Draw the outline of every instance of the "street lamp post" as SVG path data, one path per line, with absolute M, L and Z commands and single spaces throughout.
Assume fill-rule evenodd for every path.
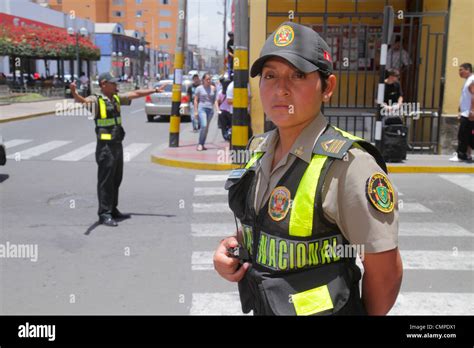
M 139 63 L 140 61 L 139 70 L 139 83 L 141 87 L 142 85 L 143 78 L 144 72 L 144 53 L 145 47 L 143 43 L 143 39 L 142 38 L 141 43 L 138 47 L 139 55 Z
M 113 59 L 112 61 L 113 71 L 116 76 L 119 76 L 120 68 L 122 68 L 122 74 L 120 75 L 123 75 L 123 61 L 120 59 L 123 57 L 123 53 L 121 51 L 117 52 L 113 51 L 112 54 Z
M 223 57 L 224 73 L 226 69 L 225 66 L 226 48 L 226 21 L 227 11 L 226 0 L 224 0 L 224 13 L 217 11 L 217 14 L 223 16 Z
M 158 69 L 160 77 L 161 80 L 163 77 L 163 60 L 162 62 L 163 54 L 160 52 L 159 51 L 158 58 Z
M 68 27 L 67 31 L 69 35 L 73 35 L 75 36 L 75 40 L 76 58 L 78 66 L 78 77 L 80 74 L 82 69 L 81 68 L 79 52 L 79 36 L 84 37 L 88 36 L 88 32 L 85 27 L 81 27 L 77 32 L 74 28 L 70 27 Z M 74 80 L 74 64 L 71 68 L 71 79 Z

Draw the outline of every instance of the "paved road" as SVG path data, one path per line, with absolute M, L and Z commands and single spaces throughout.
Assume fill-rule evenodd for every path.
M 223 189 L 226 173 L 185 170 L 159 166 L 150 162 L 150 153 L 159 145 L 168 141 L 168 123 L 147 123 L 143 110 L 143 101 L 135 101 L 131 107 L 124 107 L 126 136 L 124 144 L 126 161 L 119 206 L 123 212 L 132 213 L 132 218 L 124 221 L 116 229 L 95 225 L 97 205 L 93 123 L 85 117 L 44 117 L 2 125 L 2 134 L 7 142 L 7 151 L 11 157 L 6 167 L 0 167 L 0 195 L 1 213 L 0 245 L 14 244 L 38 245 L 38 258 L 36 262 L 23 258 L 0 258 L 0 314 L 241 314 L 236 286 L 218 278 L 212 268 L 212 253 L 219 240 L 235 230 L 234 222 L 226 203 L 227 198 Z M 474 199 L 474 175 L 401 174 L 392 176 L 392 180 L 401 193 L 400 247 L 405 268 L 402 290 L 392 314 L 473 314 L 474 293 L 473 274 L 474 238 L 472 210 Z M 183 125 L 183 131 L 191 131 L 188 123 Z

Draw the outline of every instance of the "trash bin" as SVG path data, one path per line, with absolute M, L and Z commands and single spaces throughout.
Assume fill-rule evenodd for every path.
M 408 128 L 401 122 L 395 122 L 392 118 L 389 122 L 385 122 L 385 124 L 382 129 L 382 156 L 386 162 L 400 162 L 406 159 L 407 152 L 408 146 L 407 140 L 408 132 Z

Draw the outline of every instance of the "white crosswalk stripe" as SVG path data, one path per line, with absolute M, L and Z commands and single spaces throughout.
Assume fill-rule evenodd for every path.
M 465 189 L 471 191 L 469 192 L 474 192 L 474 175 L 462 174 L 456 174 L 454 175 L 439 175 L 440 177 Z
M 192 270 L 214 270 L 213 263 L 213 258 L 214 252 L 208 251 L 194 251 L 192 254 Z
M 193 203 L 193 212 L 196 213 L 232 213 L 228 205 L 228 203 Z
M 63 155 L 62 155 L 52 159 L 54 160 L 59 161 L 78 161 L 94 153 L 95 153 L 96 147 L 96 142 L 92 142 L 88 144 L 87 144 L 76 149 Z
M 194 190 L 194 195 L 197 196 L 213 196 L 222 195 L 226 195 L 229 193 L 223 188 L 225 187 L 195 187 Z
M 132 143 L 124 148 L 123 150 L 124 158 L 124 162 L 128 162 L 138 155 L 151 145 L 151 143 Z
M 214 223 L 210 224 L 204 223 L 192 223 L 191 226 L 192 237 L 220 237 L 222 238 L 236 234 L 235 233 L 236 227 L 235 223 Z
M 389 315 L 432 315 L 435 313 L 441 313 L 444 315 L 472 315 L 474 312 L 474 293 L 461 293 L 409 292 L 403 292 L 398 295 L 396 303 L 389 313 Z
M 470 232 L 456 224 L 448 223 L 431 223 L 423 222 L 419 223 L 415 222 L 401 222 L 399 228 L 399 236 L 412 236 L 435 237 L 474 237 L 474 233 Z
M 456 250 L 443 251 L 421 250 L 400 250 L 403 263 L 403 268 L 406 270 L 410 269 L 413 270 L 439 270 L 462 271 L 470 271 L 474 270 L 474 252 L 468 251 L 460 251 Z
M 196 175 L 195 180 L 197 182 L 209 182 L 222 181 L 226 181 L 228 176 L 229 175 Z
M 32 141 L 32 139 L 15 139 L 8 141 L 4 142 L 4 145 L 7 150 L 16 146 L 17 146 L 28 143 Z
M 20 160 L 26 160 L 40 155 L 56 149 L 65 145 L 71 143 L 71 141 L 63 141 L 55 140 L 30 148 L 29 148 L 19 152 Z M 11 159 L 16 159 L 17 153 L 6 156 Z
M 16 152 L 10 152 L 7 158 L 10 159 L 14 159 L 25 160 L 45 154 L 53 150 L 58 149 L 65 145 L 73 143 L 72 141 L 53 140 L 27 149 Z M 95 153 L 96 147 L 96 141 L 80 146 L 77 148 L 53 158 L 54 161 L 66 161 L 70 162 L 79 161 Z M 129 162 L 153 144 L 149 143 L 131 143 L 125 147 L 123 151 L 124 155 L 124 162 Z M 4 143 L 5 147 L 8 149 L 34 141 L 30 139 L 12 139 Z
M 190 312 L 191 315 L 244 315 L 242 311 L 238 292 L 234 291 L 234 292 L 203 293 L 192 293 L 192 304 Z
M 432 210 L 419 203 L 408 203 L 404 202 L 399 204 L 399 209 L 400 213 L 404 214 L 411 213 L 432 213 Z
M 402 250 L 401 253 L 404 269 L 419 270 L 474 270 L 474 253 L 465 251 L 440 251 L 418 250 Z M 213 265 L 213 251 L 195 251 L 192 255 L 192 270 L 214 270 Z

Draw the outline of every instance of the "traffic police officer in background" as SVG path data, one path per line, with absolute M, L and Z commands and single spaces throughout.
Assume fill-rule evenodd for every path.
M 99 218 L 99 222 L 107 226 L 117 227 L 117 221 L 114 219 L 125 219 L 131 217 L 127 214 L 123 214 L 117 209 L 118 201 L 119 187 L 121 183 L 123 174 L 123 151 L 122 142 L 125 136 L 125 132 L 122 126 L 121 115 L 121 105 L 130 105 L 132 99 L 148 96 L 153 93 L 158 93 L 163 91 L 165 86 L 158 87 L 153 89 L 140 89 L 125 93 L 118 93 L 117 82 L 120 80 L 109 73 L 104 73 L 99 76 L 99 83 L 101 94 L 97 95 L 92 95 L 86 98 L 80 96 L 77 92 L 75 82 L 70 85 L 72 95 L 76 101 L 89 106 L 95 115 L 96 132 L 97 136 L 96 159 L 98 166 L 98 183 L 97 187 L 99 206 L 98 212 Z
M 236 217 L 237 235 L 222 240 L 214 255 L 214 267 L 223 278 L 238 283 L 243 312 L 260 315 L 384 315 L 389 312 L 397 297 L 402 280 L 402 265 L 398 247 L 398 216 L 397 195 L 387 175 L 387 168 L 377 149 L 368 142 L 330 125 L 321 111 L 322 103 L 329 100 L 336 86 L 336 78 L 332 73 L 332 63 L 328 44 L 311 28 L 287 21 L 268 37 L 259 57 L 251 67 L 251 77 L 260 76 L 260 94 L 264 111 L 276 126 L 276 129 L 251 139 L 248 147 L 251 157 L 245 168 L 232 171 L 226 183 L 229 194 L 229 205 Z M 362 295 L 359 290 L 360 270 L 356 263 L 357 250 L 363 264 Z

